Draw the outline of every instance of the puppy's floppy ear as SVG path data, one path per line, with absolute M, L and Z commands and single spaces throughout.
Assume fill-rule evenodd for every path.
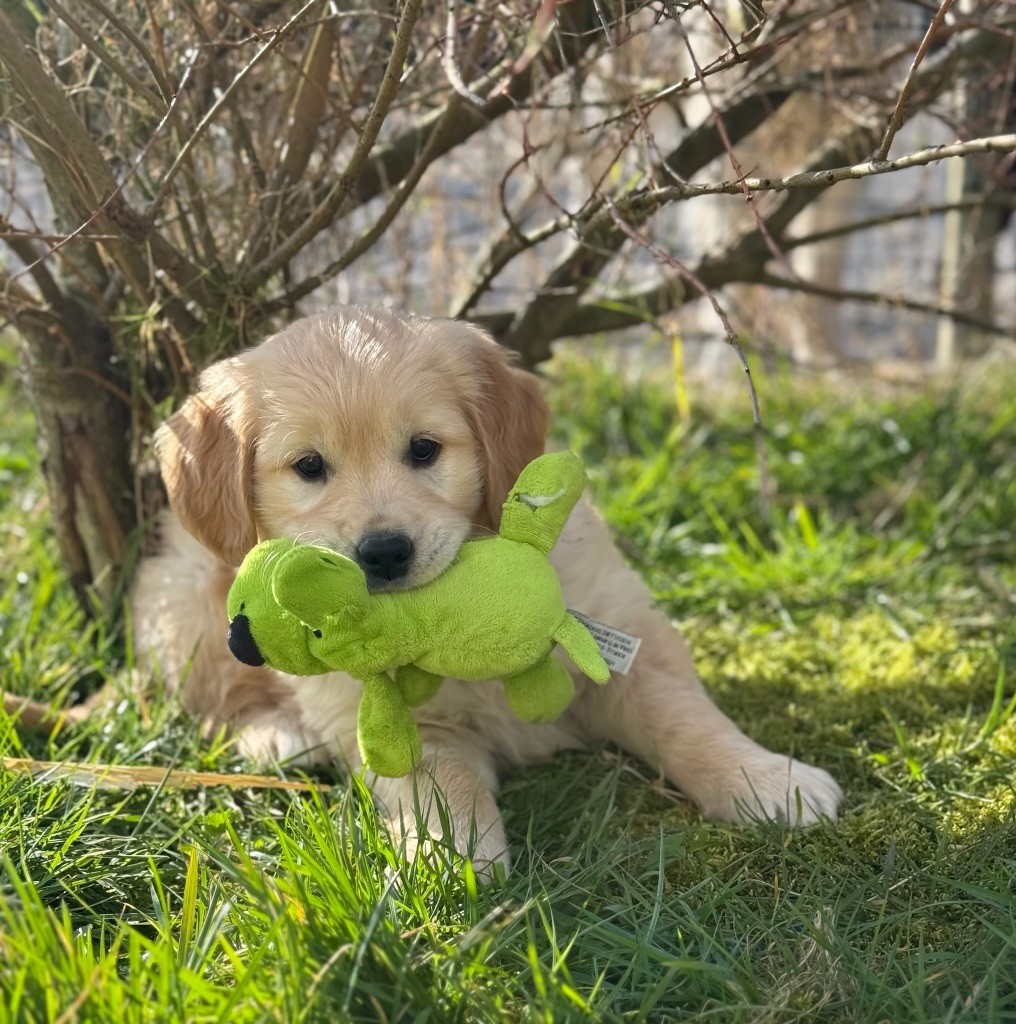
M 227 563 L 236 566 L 257 541 L 252 492 L 254 443 L 258 427 L 256 414 L 246 388 L 242 357 L 217 362 L 202 374 L 198 393 L 188 399 L 155 435 L 155 449 L 172 508 L 188 531 Z
M 543 453 L 551 416 L 537 377 L 515 365 L 515 355 L 477 330 L 478 342 L 473 348 L 480 388 L 479 397 L 469 410 L 479 447 L 484 491 L 483 502 L 477 517 L 477 524 L 496 531 L 500 522 L 502 505 L 525 465 Z

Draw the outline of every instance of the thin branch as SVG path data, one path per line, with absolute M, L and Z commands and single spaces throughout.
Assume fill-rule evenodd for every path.
M 672 201 L 721 194 L 737 194 L 746 189 L 753 193 L 775 192 L 828 186 L 844 180 L 865 178 L 929 164 L 946 159 L 990 152 L 1006 153 L 1016 148 L 1016 132 L 979 138 L 958 143 L 944 144 L 916 151 L 896 159 L 883 161 L 872 160 L 857 164 L 836 167 L 821 171 L 803 172 L 782 178 L 747 178 L 700 185 L 691 183 L 638 192 L 619 204 L 633 209 L 656 208 Z
M 826 286 L 800 279 L 792 280 L 763 271 L 752 283 L 798 292 L 839 301 L 849 301 L 900 309 L 946 317 L 963 324 L 971 326 L 988 333 L 1010 338 L 1016 335 L 1016 324 L 1004 325 L 969 314 L 950 305 L 916 300 L 903 295 Z
M 883 139 L 874 159 L 880 161 L 886 160 L 895 135 L 903 123 L 905 108 L 916 84 L 916 73 L 954 0 L 942 0 L 937 11 L 930 24 L 918 48 L 890 119 Z
M 773 257 L 782 263 L 790 275 L 794 275 L 793 269 L 766 228 L 762 217 L 744 185 L 745 176 L 724 123 L 723 115 L 714 102 L 711 91 L 706 81 L 681 17 L 676 15 L 675 21 L 692 64 L 696 77 L 699 81 L 702 93 L 706 99 L 716 126 L 716 131 L 722 142 L 732 169 L 738 181 L 742 183 L 742 190 L 761 234 Z M 719 23 L 706 3 L 706 9 L 714 21 Z M 732 49 L 736 55 L 736 45 L 728 37 Z
M 575 222 L 576 243 L 546 277 L 532 300 L 516 317 L 511 329 L 502 340 L 510 347 L 527 350 L 537 362 L 550 353 L 546 346 L 577 306 L 582 296 L 624 244 L 625 234 L 617 228 L 606 199 L 598 198 L 584 216 Z M 682 179 L 696 172 L 725 151 L 725 145 L 743 138 L 781 107 L 791 94 L 781 88 L 769 92 L 748 95 L 722 110 L 727 129 L 721 134 L 716 120 L 698 125 L 683 138 L 677 147 L 657 164 L 653 172 L 665 166 L 673 176 Z M 671 195 L 667 188 L 642 190 L 610 201 L 636 227 L 646 222 L 660 205 L 640 198 L 661 194 Z M 481 296 L 480 285 L 488 286 L 496 269 L 489 261 L 481 267 L 480 281 L 466 298 L 470 306 Z M 503 266 L 511 246 L 524 247 L 523 238 L 505 239 L 494 250 Z M 467 310 L 466 306 L 458 311 L 460 316 Z
M 507 92 L 497 91 L 478 109 L 468 106 L 462 109 L 444 137 L 435 159 L 465 142 L 477 133 L 486 130 L 492 122 L 517 109 L 531 97 L 538 83 L 551 80 L 565 70 L 578 65 L 591 44 L 585 33 L 586 28 L 594 24 L 595 12 L 592 0 L 573 0 L 559 10 L 558 20 L 571 26 L 571 31 L 564 34 L 557 50 L 557 61 L 553 62 L 549 53 L 544 56 L 540 75 L 533 66 L 511 78 Z M 422 117 L 418 123 L 402 132 L 376 152 L 364 165 L 349 196 L 350 205 L 361 206 L 400 182 L 415 165 L 417 156 L 426 145 L 431 135 L 444 120 L 446 109 L 442 108 Z M 471 84 L 474 92 L 484 93 L 489 84 L 500 80 L 503 76 L 495 70 Z M 592 42 L 602 43 L 603 36 L 598 34 Z
M 6 315 L 12 319 L 26 312 L 43 314 L 45 310 L 40 306 L 38 298 L 0 267 L 0 309 L 4 310 Z
M 271 253 L 247 273 L 241 286 L 244 290 L 252 291 L 283 266 L 313 238 L 333 221 L 353 187 L 357 177 L 373 146 L 401 82 L 402 74 L 422 0 L 406 0 L 396 31 L 391 52 L 380 87 L 366 118 L 356 145 L 345 169 L 318 208 Z
M 456 94 L 478 108 L 482 108 L 484 104 L 483 98 L 471 91 L 469 87 L 463 79 L 456 62 L 456 39 L 458 30 L 457 19 L 457 0 L 448 0 L 448 8 L 446 22 L 444 50 L 441 57 L 441 63 L 448 80 Z
M 806 235 L 786 237 L 781 244 L 788 250 L 818 243 L 905 220 L 927 218 L 954 210 L 990 207 L 1016 209 L 1016 195 L 997 193 L 981 193 L 959 201 L 933 204 L 923 204 L 856 220 Z
M 84 0 L 87 4 L 96 10 L 114 26 L 134 47 L 148 66 L 166 103 L 170 103 L 176 90 L 161 68 L 151 52 L 138 35 L 101 0 Z
M 158 115 L 166 109 L 169 101 L 156 95 L 125 67 L 121 61 L 107 50 L 93 33 L 87 29 L 65 9 L 58 0 L 48 0 L 49 5 L 89 51 L 116 75 Z
M 114 238 L 121 243 L 128 237 L 147 237 L 157 264 L 186 290 L 194 286 L 200 279 L 200 271 L 162 237 L 151 232 L 149 224 L 128 206 L 122 195 L 124 188 L 138 170 L 159 134 L 175 113 L 186 82 L 189 65 L 177 94 L 120 182 L 116 182 L 109 168 L 79 122 L 71 119 L 74 112 L 68 112 L 67 120 L 55 122 L 60 126 L 73 129 L 89 146 L 74 153 L 74 157 L 89 159 L 89 167 L 81 166 L 81 174 L 95 192 L 106 191 L 105 197 L 97 203 L 83 192 L 78 194 L 79 206 L 93 205 L 90 213 L 75 229 L 55 243 L 19 273 L 31 273 L 35 267 L 81 235 L 92 223 L 106 217 L 121 230 Z M 131 257 L 137 262 L 137 254 L 132 250 Z M 30 64 L 26 70 L 35 71 L 36 67 Z M 52 117 L 53 111 L 47 107 L 45 112 Z M 28 79 L 18 79 L 27 87 Z
M 416 166 L 404 180 L 395 194 L 372 226 L 361 234 L 345 252 L 319 272 L 306 278 L 288 292 L 265 304 L 261 312 L 265 314 L 292 307 L 295 303 L 347 268 L 380 239 L 414 191 L 421 178 L 434 159 L 441 143 L 442 133 L 439 129 L 431 137 L 426 148 L 417 161 Z M 448 123 L 453 121 L 464 101 L 457 93 L 446 107 L 445 116 Z
M 848 146 L 835 142 L 818 153 L 806 172 L 783 179 L 763 178 L 744 178 L 708 185 L 697 185 L 681 182 L 663 189 L 644 189 L 615 200 L 615 205 L 635 224 L 643 223 L 665 203 L 703 195 L 748 193 L 746 198 L 753 199 L 752 192 L 791 190 L 797 198 L 779 208 L 780 230 L 823 189 L 837 181 L 896 170 L 978 150 L 986 144 L 982 139 L 956 147 L 937 147 L 898 160 L 845 167 L 840 165 L 852 152 L 865 152 L 876 123 L 872 120 L 847 131 L 852 143 Z M 606 250 L 617 250 L 624 239 L 611 224 L 612 237 L 596 237 L 590 227 L 580 234 L 582 242 L 549 274 L 534 300 L 505 327 L 497 314 L 499 338 L 511 347 L 528 350 L 537 361 L 549 355 L 549 342 L 568 333 L 567 327 L 578 312 L 580 298 L 612 256 Z M 931 94 L 945 88 L 948 80 L 940 72 L 958 58 L 990 58 L 1003 50 L 1006 41 L 987 31 L 979 31 L 958 39 L 920 69 L 919 79 L 932 81 Z M 502 267 L 509 261 L 511 246 L 527 248 L 522 239 L 506 235 L 494 250 Z M 495 273 L 492 263 L 481 268 L 481 287 L 474 288 L 466 300 L 474 304 Z M 734 108 L 723 113 L 729 136 L 735 137 Z M 1011 136 L 1000 136 L 988 143 L 1003 150 L 1012 147 Z M 754 250 L 755 241 L 766 241 L 756 234 L 752 241 L 752 263 L 761 255 Z M 754 97 L 748 96 L 741 102 L 746 110 Z
M 286 37 L 309 9 L 320 0 L 306 0 L 299 10 L 273 34 L 271 38 L 239 72 L 208 109 L 184 144 L 162 180 L 153 200 L 145 212 L 145 219 L 152 222 L 165 199 L 176 175 L 184 165 L 191 151 L 223 108 L 232 98 L 241 83 Z
M 24 135 L 42 170 L 48 193 L 65 219 L 83 218 L 83 222 L 64 241 L 51 248 L 47 256 L 97 221 L 100 232 L 115 229 L 119 237 L 104 246 L 127 279 L 138 289 L 139 295 L 150 302 L 151 262 L 203 309 L 207 295 L 201 271 L 132 209 L 122 195 L 123 188 L 178 105 L 174 100 L 123 180 L 118 184 L 109 164 L 56 81 L 46 73 L 37 55 L 24 45 L 4 9 L 0 7 L 0 60 L 9 76 L 15 94 L 28 112 L 31 129 Z M 170 314 L 180 330 L 194 330 L 197 320 L 181 301 L 166 304 Z M 31 273 L 31 265 L 19 273 Z
M 630 226 L 618 213 L 612 204 L 607 204 L 619 230 L 639 246 L 651 254 L 659 263 L 672 269 L 682 278 L 688 281 L 707 299 L 725 331 L 725 342 L 735 350 L 747 379 L 753 412 L 755 446 L 759 469 L 759 510 L 763 522 L 770 522 L 773 496 L 772 484 L 768 469 L 760 407 L 756 387 L 743 349 L 730 321 L 710 288 L 692 271 L 680 261 Z
M 875 145 L 881 131 L 873 119 L 849 126 L 837 137 L 820 147 L 809 159 L 806 171 L 781 180 L 766 179 L 766 188 L 782 190 L 784 197 L 766 218 L 767 228 L 780 240 L 796 216 L 819 197 L 832 182 L 853 175 L 842 164 L 845 155 Z M 547 345 L 556 338 L 610 331 L 640 325 L 704 294 L 698 287 L 683 283 L 679 289 L 668 282 L 621 295 L 609 295 L 597 301 L 575 306 L 568 318 L 554 324 L 554 330 L 545 340 Z M 769 254 L 756 226 L 732 240 L 722 252 L 704 257 L 694 269 L 695 276 L 708 288 L 717 289 L 727 284 L 758 281 Z M 686 193 L 677 187 L 639 193 L 615 202 L 618 213 L 629 218 L 631 207 L 644 203 L 659 205 L 659 192 L 680 197 Z M 511 310 L 474 315 L 475 320 L 500 338 L 505 337 L 516 320 Z M 956 154 L 957 147 L 938 147 L 921 152 L 918 163 Z M 991 140 L 999 149 L 1013 148 L 1016 136 L 999 136 Z M 725 183 L 724 191 L 735 193 L 741 191 L 739 182 Z M 891 163 L 901 166 L 913 165 L 916 154 Z M 985 139 L 963 145 L 970 151 L 976 151 Z M 879 166 L 877 173 L 881 173 L 891 165 L 887 162 Z M 872 173 L 870 164 L 864 164 L 864 173 Z
M 288 127 L 284 144 L 280 147 L 279 156 L 271 175 L 271 185 L 259 188 L 264 198 L 255 227 L 250 231 L 245 245 L 240 250 L 238 262 L 260 260 L 282 231 L 283 214 L 291 188 L 298 183 L 308 166 L 324 117 L 336 35 L 334 18 L 326 18 L 316 27 L 306 48 L 294 92 L 286 117 Z M 294 211 L 286 211 L 291 217 Z
M 59 308 L 65 296 L 56 281 L 42 262 L 35 247 L 35 239 L 30 233 L 3 230 L 0 235 L 22 263 L 30 267 L 30 272 L 45 302 L 55 309 Z M 6 229 L 10 226 L 5 219 L 0 218 L 0 228 Z M 13 278 L 5 274 L 3 280 L 13 285 Z

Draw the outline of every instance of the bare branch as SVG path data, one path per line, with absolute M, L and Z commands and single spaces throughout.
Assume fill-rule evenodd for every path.
M 276 237 L 288 190 L 297 183 L 306 170 L 318 136 L 326 105 L 328 81 L 332 67 L 336 32 L 334 18 L 327 18 L 320 23 L 309 41 L 292 101 L 286 118 L 289 127 L 270 185 L 261 190 L 267 193 L 256 225 L 248 236 L 248 248 L 242 257 L 247 260 L 263 259 L 268 246 Z
M 115 27 L 134 47 L 141 56 L 149 68 L 158 86 L 166 104 L 170 103 L 176 91 L 151 52 L 138 35 L 101 0 L 85 0 L 88 5 L 95 9 Z
M 414 191 L 420 179 L 433 160 L 442 140 L 442 133 L 440 129 L 431 136 L 426 148 L 417 161 L 416 166 L 405 179 L 394 196 L 372 226 L 361 234 L 343 254 L 320 271 L 306 278 L 288 292 L 266 303 L 261 311 L 261 315 L 266 315 L 282 309 L 290 309 L 301 299 L 341 272 L 353 263 L 380 239 Z M 451 124 L 462 107 L 464 101 L 457 95 L 449 102 L 445 112 L 446 121 Z
M 442 108 L 426 116 L 377 151 L 364 165 L 349 197 L 350 205 L 363 205 L 387 189 L 395 186 L 410 172 L 431 136 L 444 121 L 446 109 Z M 519 107 L 530 98 L 540 79 L 534 67 L 530 66 L 512 78 L 506 90 L 498 91 L 485 102 L 482 108 L 463 107 L 443 135 L 441 144 L 434 153 L 433 159 L 437 159 L 485 129 L 494 121 Z M 543 74 L 551 79 L 565 69 L 577 65 L 591 45 L 585 34 L 596 16 L 593 0 L 573 0 L 559 11 L 558 18 L 571 30 L 562 38 L 555 63 L 547 56 Z M 481 93 L 493 76 L 488 74 L 483 81 L 474 83 L 473 90 Z
M 345 169 L 313 214 L 288 236 L 278 248 L 245 274 L 243 287 L 251 292 L 283 266 L 315 236 L 334 220 L 352 189 L 358 175 L 372 148 L 400 84 L 403 66 L 412 40 L 413 29 L 423 0 L 406 0 L 396 31 L 392 49 L 382 82 L 361 131 L 360 136 Z M 317 1 L 311 0 L 304 9 Z
M 106 160 L 62 92 L 42 68 L 37 57 L 24 47 L 6 13 L 0 8 L 0 62 L 6 69 L 43 140 L 29 141 L 40 160 L 50 194 L 59 197 L 82 223 L 67 238 L 67 242 L 95 221 L 101 233 L 116 234 L 116 240 L 104 244 L 122 271 L 143 296 L 149 293 L 149 252 L 156 265 L 193 298 L 205 297 L 201 272 L 131 209 L 121 194 L 127 179 L 118 184 Z M 160 129 L 173 112 L 172 104 L 127 175 L 133 174 Z M 182 327 L 194 328 L 195 318 L 178 304 L 175 313 Z
M 942 0 L 918 48 L 890 119 L 883 139 L 875 157 L 879 161 L 886 160 L 895 135 L 903 123 L 905 108 L 915 86 L 917 69 L 923 60 L 946 15 L 955 0 Z
M 456 39 L 458 31 L 457 14 L 457 0 L 447 0 L 448 6 L 446 21 L 444 51 L 442 55 L 442 65 L 449 82 L 458 95 L 476 107 L 482 108 L 484 102 L 482 98 L 470 90 L 459 71 L 456 59 Z
M 1005 325 L 986 320 L 948 305 L 914 299 L 904 295 L 829 287 L 799 279 L 792 280 L 768 273 L 762 273 L 756 278 L 755 283 L 785 290 L 791 290 L 841 301 L 865 303 L 946 317 L 960 323 L 975 327 L 985 332 L 1009 338 L 1016 336 L 1016 324 Z
M 906 220 L 922 219 L 960 209 L 973 209 L 985 207 L 997 207 L 1016 210 L 1016 195 L 993 192 L 977 194 L 956 202 L 934 203 L 900 209 L 866 218 L 862 218 L 806 235 L 785 237 L 782 241 L 783 248 L 790 250 L 819 243 Z
M 48 0 L 49 5 L 89 51 L 94 55 L 127 85 L 128 89 L 142 99 L 157 114 L 163 113 L 168 104 L 168 100 L 162 99 L 135 77 L 95 36 L 67 11 L 58 0 Z
M 661 207 L 671 202 L 708 195 L 743 194 L 751 201 L 754 193 L 789 191 L 797 197 L 756 225 L 763 230 L 773 227 L 777 235 L 785 230 L 791 219 L 829 186 L 843 180 L 861 178 L 931 163 L 949 157 L 989 151 L 1008 151 L 1014 147 L 1016 136 L 1009 134 L 923 150 L 896 160 L 847 165 L 841 162 L 856 152 L 865 152 L 875 121 L 863 121 L 818 154 L 807 171 L 784 178 L 741 178 L 703 185 L 682 182 L 661 188 L 639 190 L 614 201 L 617 208 L 635 225 L 642 224 Z M 579 233 L 580 241 L 547 278 L 527 307 L 497 332 L 499 340 L 537 362 L 548 357 L 550 341 L 568 334 L 567 326 L 578 313 L 580 298 L 617 251 L 625 237 L 611 224 L 607 236 L 596 236 L 589 226 Z M 963 54 L 969 58 L 996 55 L 1004 49 L 1004 40 L 987 31 L 979 31 L 958 39 L 915 75 L 915 82 L 927 83 L 930 96 L 946 87 L 948 81 L 941 71 Z M 758 124 L 767 116 L 764 108 L 750 105 L 759 96 L 750 94 L 740 105 L 739 113 L 744 117 L 744 128 L 735 118 L 733 108 L 723 113 L 730 139 L 738 139 L 752 127 L 750 119 L 753 110 Z M 528 247 L 521 238 L 505 238 L 498 242 L 494 251 L 502 268 L 507 261 L 511 246 Z M 480 280 L 467 299 L 472 305 L 493 278 L 494 264 L 493 260 L 480 271 Z M 757 269 L 762 266 L 755 242 L 772 243 L 758 232 L 751 236 L 751 265 Z M 785 93 L 776 92 L 765 97 L 762 102 L 778 105 Z M 713 144 L 722 153 L 722 137 L 709 125 Z
M 205 113 L 164 176 L 155 196 L 145 213 L 146 220 L 153 221 L 167 195 L 173 180 L 185 163 L 191 151 L 223 108 L 229 103 L 241 83 L 286 37 L 293 28 L 319 0 L 307 0 L 297 12 L 273 34 L 269 40 L 239 72 Z
M 577 238 L 575 245 L 547 277 L 528 306 L 518 314 L 510 330 L 502 339 L 508 346 L 524 352 L 536 363 L 549 355 L 549 342 L 578 305 L 581 297 L 620 248 L 627 236 L 617 226 L 605 200 L 592 203 L 592 208 L 575 227 Z M 667 167 L 673 176 L 684 178 L 696 172 L 724 151 L 724 139 L 715 122 L 696 126 L 657 167 Z M 781 88 L 759 94 L 751 94 L 733 103 L 723 111 L 728 139 L 739 140 L 762 123 L 786 101 L 790 94 Z M 508 255 L 513 245 L 520 251 L 527 246 L 524 238 L 505 237 L 497 243 L 480 272 L 478 281 L 456 315 L 463 315 L 478 299 Z M 636 226 L 646 222 L 660 205 L 647 197 L 664 194 L 677 199 L 677 194 L 664 188 L 645 190 L 614 200 L 614 205 Z
M 738 194 L 745 190 L 754 193 L 778 192 L 829 186 L 841 181 L 861 179 L 930 164 L 941 160 L 991 152 L 1007 153 L 1016 147 L 1016 133 L 1007 133 L 926 148 L 892 160 L 880 161 L 874 160 L 817 171 L 803 172 L 782 178 L 769 177 L 736 179 L 705 185 L 685 184 L 665 187 L 633 195 L 629 201 L 631 209 L 657 208 L 671 201 L 720 194 Z
M 656 261 L 676 271 L 679 277 L 689 282 L 707 299 L 724 329 L 726 343 L 734 349 L 747 379 L 753 413 L 755 447 L 759 470 L 759 502 L 760 514 L 764 522 L 770 521 L 773 496 L 766 454 L 759 401 L 753 377 L 743 349 L 730 321 L 710 288 L 692 271 L 681 262 L 635 230 L 610 206 L 610 211 L 619 230 L 654 257 Z M 768 235 L 761 223 L 758 228 L 759 234 Z

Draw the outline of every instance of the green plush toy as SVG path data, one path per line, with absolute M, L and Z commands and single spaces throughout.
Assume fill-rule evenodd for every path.
M 307 676 L 339 669 L 363 681 L 364 688 L 358 714 L 358 740 L 364 763 L 380 776 L 406 775 L 421 756 L 421 740 L 410 709 L 434 696 L 445 676 L 470 681 L 502 679 L 510 707 L 523 721 L 547 722 L 561 714 L 574 695 L 574 685 L 564 666 L 550 655 L 559 643 L 579 669 L 598 683 L 606 682 L 610 673 L 591 634 L 566 608 L 557 575 L 547 558 L 587 481 L 580 461 L 568 452 L 543 455 L 525 468 L 504 504 L 499 536 L 466 542 L 452 565 L 440 577 L 417 589 L 369 594 L 363 571 L 353 560 L 327 549 L 286 540 L 263 541 L 246 556 L 228 596 L 229 648 L 243 662 Z

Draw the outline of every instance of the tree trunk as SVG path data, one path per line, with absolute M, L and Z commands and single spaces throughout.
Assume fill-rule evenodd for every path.
M 31 271 L 42 294 L 39 308 L 14 312 L 20 336 L 24 377 L 37 420 L 39 449 L 48 490 L 55 534 L 72 586 L 87 613 L 115 616 L 122 588 L 127 536 L 136 520 L 130 453 L 131 404 L 127 374 L 117 372 L 116 352 L 108 321 L 98 307 L 110 283 L 108 267 L 93 244 L 75 241 L 64 245 L 59 255 L 32 269 L 45 255 L 42 249 L 25 242 L 14 250 Z M 0 4 L 0 62 L 6 74 L 2 108 L 19 127 L 38 164 L 59 231 L 72 232 L 91 216 L 98 195 L 109 191 L 113 179 L 76 118 L 64 116 L 63 95 L 25 44 L 31 39 L 32 19 L 24 17 L 19 4 L 4 0 Z
M 69 300 L 58 323 L 21 323 L 24 377 L 37 419 L 39 449 L 47 484 L 56 538 L 74 590 L 87 610 L 96 611 L 88 590 L 92 589 L 103 612 L 115 614 L 123 577 L 128 535 L 134 522 L 129 438 L 131 423 L 129 398 L 114 377 L 115 355 L 108 328 L 78 302 Z

